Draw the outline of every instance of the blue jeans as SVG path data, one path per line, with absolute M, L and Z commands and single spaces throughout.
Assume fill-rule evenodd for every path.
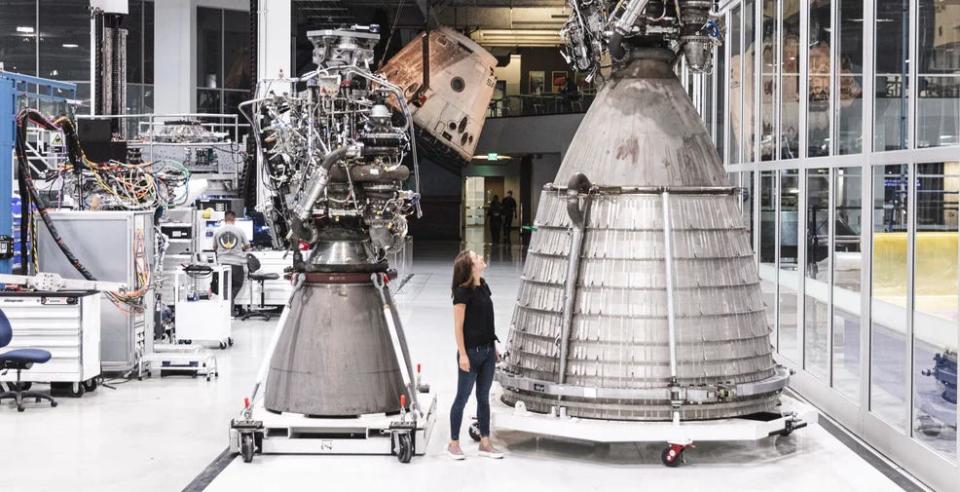
M 451 440 L 459 440 L 459 433 L 462 421 L 463 411 L 476 382 L 477 416 L 480 435 L 487 438 L 490 434 L 490 417 L 489 394 L 494 376 L 496 361 L 496 349 L 492 344 L 484 347 L 467 348 L 467 353 L 470 363 L 470 372 L 465 372 L 459 369 L 459 354 L 457 354 L 458 368 L 458 385 L 457 394 L 450 412 Z

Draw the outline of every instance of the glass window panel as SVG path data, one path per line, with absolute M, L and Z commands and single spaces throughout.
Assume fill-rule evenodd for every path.
M 145 85 L 144 87 L 143 108 L 144 114 L 149 114 L 154 112 L 154 105 L 153 84 L 149 85 Z
M 250 17 L 247 12 L 228 10 L 224 10 L 224 87 L 230 89 L 249 89 L 251 85 L 250 74 Z
M 154 17 L 154 2 L 143 2 L 143 56 L 144 84 L 154 84 L 154 30 L 155 26 Z
M 907 254 L 907 237 L 908 223 L 907 200 L 908 167 L 904 164 L 873 167 L 873 217 L 871 361 L 871 411 L 900 429 L 906 429 L 906 329 L 907 277 L 908 273 Z
M 807 119 L 808 157 L 822 156 L 830 154 L 830 125 L 831 115 L 830 110 L 831 90 L 830 86 L 831 54 L 830 38 L 831 34 L 831 0 L 811 0 L 809 9 L 808 70 L 808 108 Z
M 829 263 L 830 254 L 829 233 L 830 210 L 829 205 L 830 179 L 829 169 L 808 169 L 806 185 L 806 256 L 804 312 L 805 347 L 804 352 L 804 366 L 811 374 L 824 380 L 828 379 L 829 344 L 829 280 L 830 276 Z
M 777 36 L 777 2 L 773 0 L 764 0 L 762 8 L 762 42 L 761 93 L 760 98 L 761 112 L 760 119 L 761 131 L 760 156 L 763 161 L 776 159 L 776 89 L 778 81 L 779 67 L 777 60 L 776 40 Z
M 894 150 L 907 148 L 908 90 L 908 68 L 909 0 L 876 0 L 876 40 L 875 63 L 876 76 L 874 106 L 875 118 L 874 151 Z
M 39 24 L 39 73 L 41 77 L 69 81 L 90 81 L 90 16 L 88 3 L 65 0 L 41 0 L 39 5 L 40 9 Z
M 727 163 L 740 163 L 739 157 L 742 127 L 741 114 L 742 93 L 741 74 L 741 40 L 740 7 L 732 9 L 730 17 L 731 23 L 729 34 L 730 50 L 729 77 L 729 108 L 728 112 L 729 118 L 728 126 L 729 135 L 727 149 L 728 154 Z
M 224 91 L 223 99 L 224 103 L 223 110 L 224 114 L 235 114 L 241 116 L 240 121 L 244 121 L 242 115 L 238 109 L 239 104 L 248 99 L 248 91 Z
M 739 185 L 742 189 L 741 201 L 741 212 L 745 225 L 750 233 L 750 243 L 752 248 L 754 237 L 754 225 L 753 214 L 754 192 L 754 186 L 753 182 L 754 176 L 754 171 L 741 172 L 741 181 Z
M 833 271 L 833 385 L 842 394 L 855 401 L 859 401 L 861 348 L 860 344 L 861 322 L 861 303 L 860 285 L 862 262 L 862 172 L 860 168 L 838 168 L 835 172 L 834 196 L 835 204 L 834 218 Z
M 799 104 L 800 100 L 799 87 L 800 23 L 800 2 L 782 2 L 782 28 L 781 73 L 781 142 L 780 159 L 799 158 Z
M 836 134 L 834 144 L 835 153 L 842 154 L 858 153 L 862 151 L 862 122 L 863 100 L 862 94 L 863 80 L 863 2 L 859 0 L 838 0 L 838 30 L 837 37 L 838 47 L 837 80 Z
M 780 171 L 780 200 L 779 229 L 780 233 L 778 250 L 779 254 L 779 288 L 778 299 L 779 317 L 779 352 L 788 359 L 800 362 L 800 353 L 798 327 L 798 293 L 799 289 L 798 250 L 799 226 L 798 220 L 799 204 L 799 173 L 796 169 Z
M 36 14 L 36 5 L 34 0 L 0 0 L 0 30 L 0 60 L 4 65 L 6 71 L 14 72 L 27 75 L 37 75 L 36 54 L 37 31 Z
M 956 378 L 958 315 L 958 223 L 958 197 L 960 193 L 960 162 L 918 164 L 916 170 L 916 211 L 913 363 L 914 393 L 913 397 L 915 437 L 952 460 L 957 461 L 957 417 Z
M 772 330 L 773 343 L 776 347 L 776 321 L 777 297 L 776 243 L 776 171 L 762 171 L 760 177 L 760 233 L 759 270 L 761 281 L 761 288 L 766 308 L 768 325 Z
M 129 14 L 121 19 L 121 27 L 128 30 L 127 43 L 127 83 L 143 83 L 143 15 L 142 2 L 138 1 L 131 1 L 129 4 Z M 136 95 L 130 95 L 128 89 L 128 100 Z M 128 106 L 135 106 L 132 104 L 128 102 Z
M 728 85 L 726 82 L 726 50 L 724 45 L 717 49 L 717 85 L 716 124 L 716 134 L 714 140 L 720 160 L 724 160 L 726 114 L 725 108 L 726 96 Z
M 960 129 L 957 124 L 960 119 L 960 26 L 960 3 L 929 0 L 918 0 L 918 41 L 917 147 L 922 147 L 960 144 Z
M 197 12 L 197 86 L 201 88 L 214 89 L 223 87 L 222 60 L 222 10 L 198 7 Z M 200 104 L 198 99 L 198 111 Z
M 754 144 L 756 137 L 756 130 L 754 110 L 755 90 L 756 85 L 755 76 L 756 57 L 755 28 L 756 8 L 753 0 L 744 0 L 743 20 L 744 44 L 742 70 L 742 96 L 743 100 L 742 117 L 744 122 L 743 137 L 743 148 L 744 162 L 755 162 Z
M 221 91 L 217 90 L 199 89 L 197 92 L 197 113 L 211 113 L 216 114 L 221 112 Z

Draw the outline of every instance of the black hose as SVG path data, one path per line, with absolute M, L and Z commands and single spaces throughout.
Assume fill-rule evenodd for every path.
M 608 50 L 612 59 L 616 62 L 621 62 L 626 54 L 626 51 L 622 44 L 623 36 L 621 32 L 615 29 L 611 35 L 608 44 Z
M 30 172 L 26 150 L 26 131 L 28 120 L 49 131 L 63 131 L 68 151 L 68 157 L 75 169 L 82 166 L 82 154 L 74 127 L 68 119 L 62 118 L 53 123 L 37 110 L 24 108 L 17 116 L 16 153 L 19 173 L 18 184 L 21 195 L 21 261 L 26 274 L 29 261 L 25 233 L 27 227 L 31 222 L 29 202 L 32 200 L 52 238 L 74 268 L 87 280 L 96 281 L 96 277 L 80 262 L 63 240 L 49 215 L 45 206 L 41 200 Z

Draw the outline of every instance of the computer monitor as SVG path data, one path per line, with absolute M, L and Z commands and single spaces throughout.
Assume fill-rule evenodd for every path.
M 238 227 L 243 231 L 244 235 L 248 242 L 252 242 L 254 237 L 254 223 L 252 219 L 246 218 L 237 218 L 235 224 Z

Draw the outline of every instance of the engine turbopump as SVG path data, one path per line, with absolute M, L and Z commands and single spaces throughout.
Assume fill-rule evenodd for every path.
M 350 249 L 365 253 L 354 257 L 347 263 L 378 263 L 401 246 L 408 230 L 406 217 L 416 211 L 419 193 L 403 188 L 411 173 L 403 162 L 408 153 L 415 152 L 409 113 L 404 106 L 397 115 L 387 104 L 390 99 L 402 99 L 402 91 L 371 70 L 373 48 L 380 38 L 376 26 L 311 31 L 307 34 L 314 47 L 313 59 L 319 68 L 294 81 L 306 85 L 305 91 L 295 94 L 268 94 L 258 101 L 258 113 L 254 123 L 260 138 L 265 179 L 271 192 L 272 209 L 269 217 L 276 232 L 276 241 L 295 250 L 294 269 L 298 271 L 327 271 L 333 263 L 341 267 L 343 258 L 330 258 L 324 251 L 349 236 Z M 301 254 L 302 244 L 308 245 L 306 258 Z

